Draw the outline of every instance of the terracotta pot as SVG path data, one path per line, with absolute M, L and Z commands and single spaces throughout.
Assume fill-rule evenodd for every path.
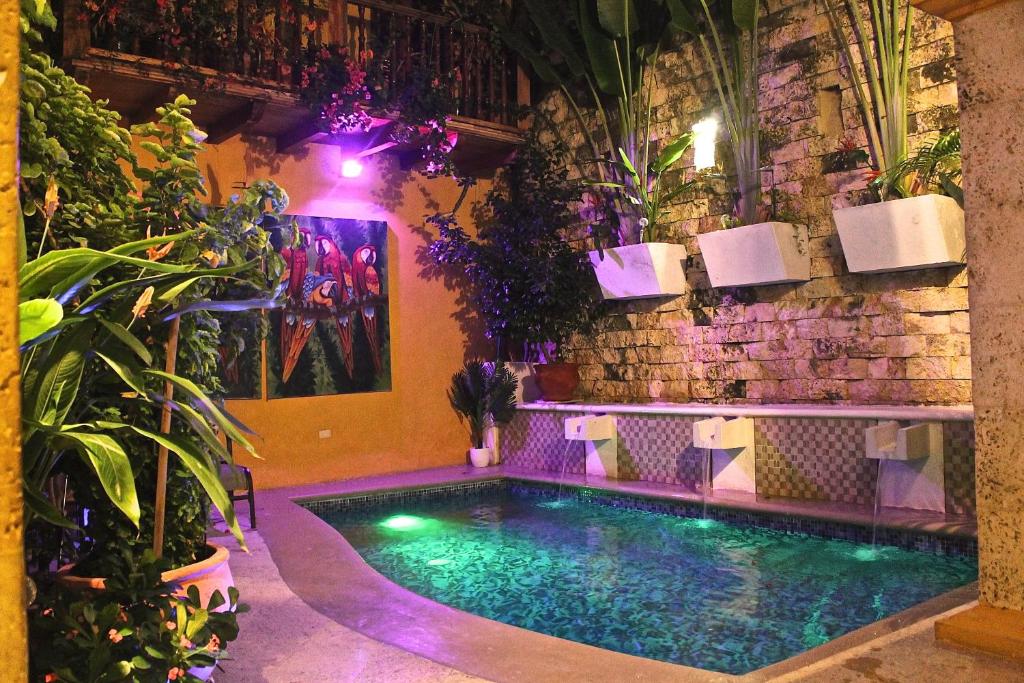
M 536 377 L 536 383 L 543 400 L 550 401 L 569 401 L 573 399 L 573 395 L 580 382 L 579 367 L 577 363 L 547 363 L 545 364 L 535 364 L 534 369 Z
M 198 588 L 202 604 L 206 605 L 214 591 L 219 590 L 227 600 L 227 589 L 234 584 L 228 561 L 229 553 L 228 548 L 212 543 L 207 544 L 214 551 L 211 556 L 201 561 L 161 573 L 161 578 L 164 582 L 179 585 L 178 595 L 185 595 L 189 586 L 194 585 Z M 99 591 L 105 589 L 105 578 L 97 577 L 79 577 L 71 574 L 75 565 L 71 564 L 60 568 L 57 574 L 57 581 L 63 586 L 77 590 L 94 590 Z M 219 609 L 226 609 L 226 604 Z

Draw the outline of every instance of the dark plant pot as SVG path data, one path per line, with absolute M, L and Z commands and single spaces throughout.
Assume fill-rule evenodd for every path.
M 544 364 L 535 364 L 534 369 L 536 377 L 536 383 L 541 395 L 542 400 L 551 401 L 569 401 L 573 399 L 574 393 L 580 382 L 579 367 L 577 363 L 548 363 Z

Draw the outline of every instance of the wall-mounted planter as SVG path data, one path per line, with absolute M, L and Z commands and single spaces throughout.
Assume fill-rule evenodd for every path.
M 787 223 L 767 222 L 716 231 L 698 235 L 698 240 L 711 283 L 713 287 L 738 287 L 808 281 L 810 277 L 810 264 L 807 227 Z
M 687 254 L 684 246 L 670 243 L 643 243 L 634 245 L 604 249 L 603 254 L 593 250 L 589 254 L 605 300 L 617 300 L 675 296 L 685 293 L 686 287 L 684 264 Z
M 937 195 L 914 197 L 855 207 L 837 209 L 833 211 L 847 265 L 851 272 L 876 273 L 958 265 L 966 262 L 966 248 L 964 212 L 953 198 Z

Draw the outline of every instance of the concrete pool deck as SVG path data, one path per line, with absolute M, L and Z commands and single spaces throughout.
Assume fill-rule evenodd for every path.
M 615 653 L 494 622 L 432 602 L 395 585 L 369 568 L 334 529 L 295 503 L 294 499 L 465 481 L 508 475 L 523 479 L 525 473 L 458 467 L 319 485 L 258 492 L 259 530 L 252 557 L 236 553 L 232 563 L 243 598 L 271 623 L 243 614 L 242 628 L 255 631 L 231 650 L 246 669 L 229 662 L 218 681 L 363 680 L 473 680 L 463 674 L 496 681 L 731 680 L 735 677 Z M 971 671 L 972 680 L 1024 680 L 1024 675 L 1011 664 L 939 648 L 932 643 L 931 626 L 921 632 L 921 624 L 973 600 L 971 587 L 951 593 L 847 635 L 801 655 L 745 676 L 742 680 L 797 680 L 831 670 L 833 659 L 848 680 L 864 680 L 839 661 L 848 654 L 888 638 L 899 644 L 908 625 L 918 630 L 909 636 L 925 641 L 912 647 L 933 650 L 936 662 L 945 660 L 944 671 Z M 965 520 L 929 519 L 904 513 L 886 522 L 969 534 Z M 252 663 L 265 662 L 273 677 L 256 678 Z M 306 673 L 320 661 L 319 675 L 287 674 L 289 662 Z M 352 658 L 369 668 L 356 675 Z M 613 483 L 617 487 L 630 487 L 635 494 L 637 483 Z M 654 486 L 640 486 L 648 496 L 658 492 Z M 927 680 L 915 675 L 894 680 Z M 715 501 L 733 506 L 744 501 Z M 921 672 L 915 654 L 913 672 Z M 856 665 L 867 670 L 872 667 L 862 662 Z M 855 512 L 834 509 L 831 514 Z M 275 609 L 261 609 L 265 601 Z M 295 616 L 277 613 L 286 609 Z

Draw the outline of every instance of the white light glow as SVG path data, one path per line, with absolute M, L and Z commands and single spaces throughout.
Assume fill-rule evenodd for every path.
M 694 161 L 697 171 L 716 167 L 715 152 L 718 125 L 718 121 L 713 117 L 708 117 L 691 126 L 694 134 Z
M 364 168 L 362 163 L 357 159 L 352 158 L 343 160 L 341 171 L 344 178 L 358 178 L 362 173 Z

